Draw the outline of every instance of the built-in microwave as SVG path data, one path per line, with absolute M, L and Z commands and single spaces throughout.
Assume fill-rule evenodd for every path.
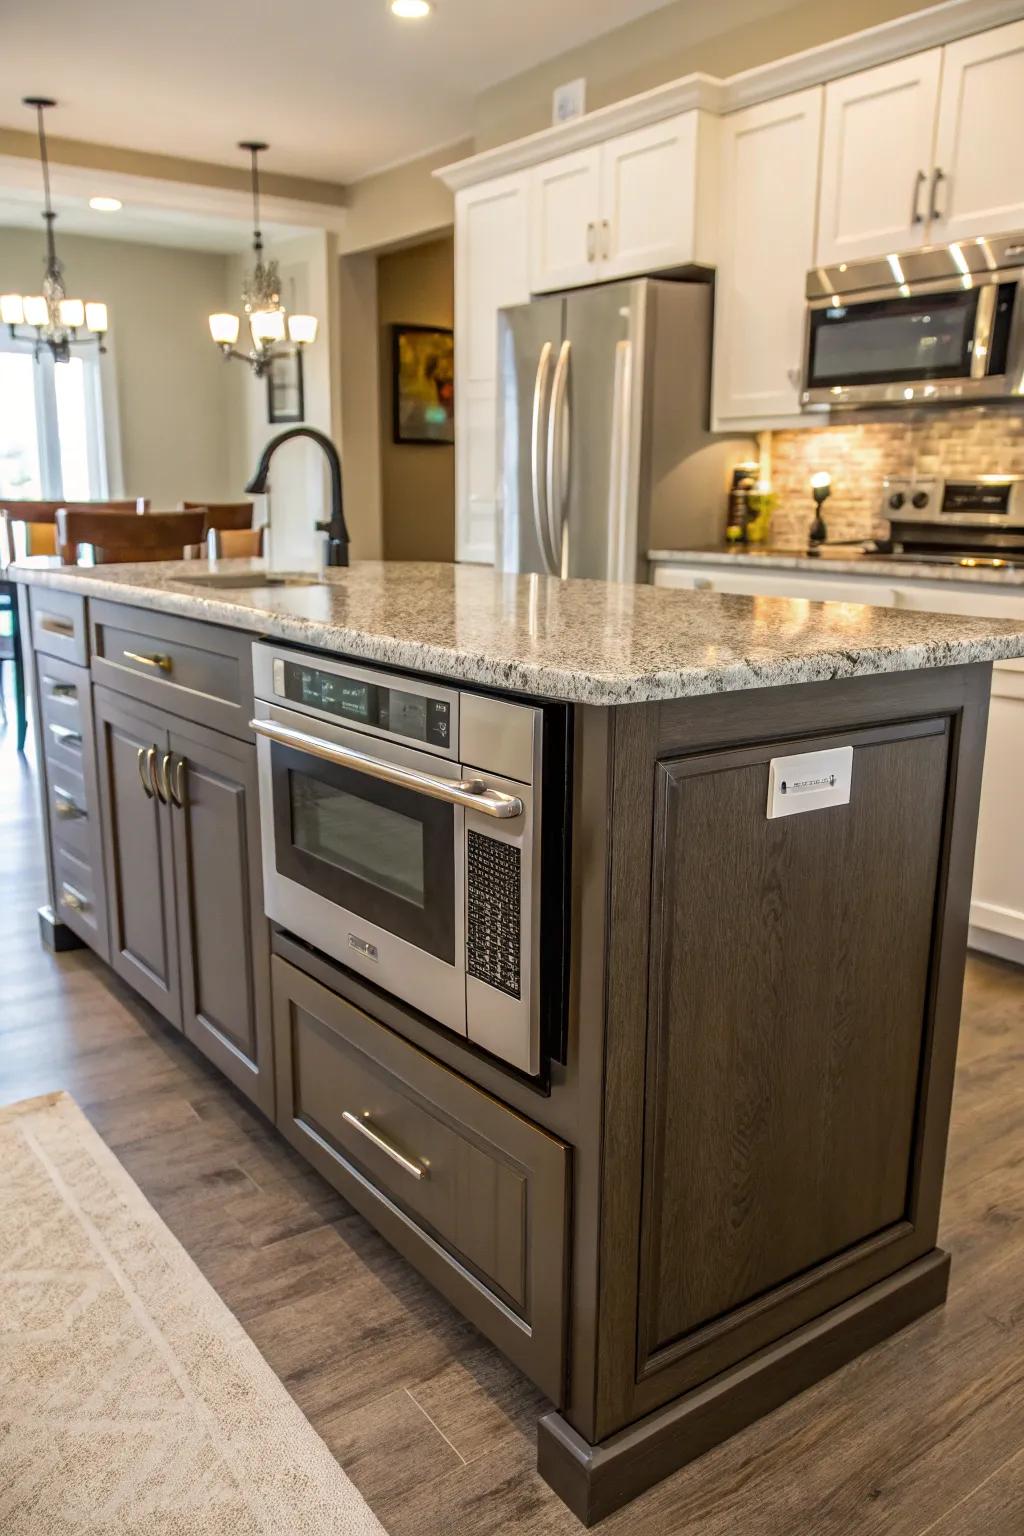
M 258 641 L 252 646 L 265 904 L 268 916 L 300 939 L 524 1073 L 539 1076 L 552 1057 L 564 1055 L 568 942 L 568 706 L 519 702 Z
M 814 268 L 807 276 L 807 312 L 802 401 L 806 409 L 892 405 L 968 403 L 1021 396 L 1024 390 L 1024 234 L 959 241 L 871 259 Z

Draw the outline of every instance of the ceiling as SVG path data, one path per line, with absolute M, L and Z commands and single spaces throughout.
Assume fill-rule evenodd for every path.
M 128 203 L 118 212 L 106 213 L 90 209 L 87 195 L 69 193 L 54 185 L 57 213 L 56 238 L 71 234 L 158 245 L 165 247 L 228 254 L 244 252 L 251 248 L 253 234 L 249 223 L 236 218 Z M 42 250 L 45 231 L 41 217 L 42 189 L 2 187 L 0 191 L 0 228 L 21 228 L 37 233 Z M 295 227 L 263 221 L 263 234 L 269 242 L 305 232 Z M 102 177 L 95 177 L 97 193 L 103 190 Z
M 664 0 L 437 0 L 433 15 L 421 22 L 398 21 L 383 0 L 252 0 L 181 0 L 176 3 L 105 0 L 100 8 L 72 0 L 4 0 L 0 73 L 0 126 L 31 129 L 34 118 L 19 103 L 26 94 L 49 94 L 61 103 L 48 119 L 52 135 L 202 160 L 239 163 L 236 141 L 255 136 L 269 141 L 268 170 L 344 183 L 464 137 L 472 129 L 472 103 L 479 91 L 665 4 Z

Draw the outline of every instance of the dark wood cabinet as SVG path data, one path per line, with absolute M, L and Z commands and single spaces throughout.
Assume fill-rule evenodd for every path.
M 158 711 L 126 701 L 104 689 L 94 688 L 93 695 L 107 884 L 111 966 L 174 1026 L 181 1028 L 181 999 L 173 858 L 171 808 L 157 793 L 156 767 L 170 748 L 166 719 Z
M 274 1110 L 269 975 L 269 932 L 263 904 L 255 748 L 197 725 L 174 722 L 169 735 L 168 787 L 170 791 L 183 1028 L 186 1036 L 271 1117 Z

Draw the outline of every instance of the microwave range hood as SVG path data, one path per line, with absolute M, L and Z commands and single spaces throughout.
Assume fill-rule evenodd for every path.
M 807 409 L 970 403 L 1022 397 L 1024 389 L 1024 237 L 1023 233 L 922 247 L 909 252 L 814 268 L 808 273 L 802 404 Z

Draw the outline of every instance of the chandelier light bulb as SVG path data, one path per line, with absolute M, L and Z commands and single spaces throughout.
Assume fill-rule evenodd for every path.
M 36 327 L 42 327 L 48 324 L 49 314 L 46 299 L 41 295 L 25 296 L 23 303 L 25 324 Z
M 255 311 L 250 317 L 250 327 L 253 339 L 257 346 L 276 343 L 285 340 L 285 315 L 283 309 Z
M 83 300 L 66 298 L 59 301 L 59 314 L 61 324 L 68 329 L 75 330 L 82 328 L 85 322 L 85 308 Z
M 4 324 L 14 326 L 23 324 L 25 319 L 23 298 L 18 294 L 5 294 L 0 297 L 0 320 Z
M 86 302 L 85 309 L 85 322 L 88 330 L 99 335 L 106 333 L 108 326 L 107 306 L 104 302 Z
M 293 344 L 300 346 L 310 344 L 316 340 L 318 324 L 317 318 L 311 315 L 295 314 L 288 317 L 287 325 L 289 338 Z
M 218 345 L 232 346 L 237 342 L 240 325 L 239 317 L 235 314 L 225 313 L 217 313 L 209 316 L 209 325 L 212 338 Z

